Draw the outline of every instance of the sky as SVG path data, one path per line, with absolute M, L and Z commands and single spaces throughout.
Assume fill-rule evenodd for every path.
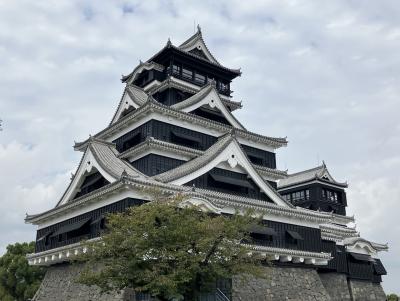
M 48 1 L 0 0 L 0 117 L 2 124 L 0 135 L 0 255 L 10 243 L 34 240 L 36 227 L 24 224 L 25 213 L 34 214 L 53 208 L 61 196 L 78 164 L 81 154 L 73 151 L 72 145 L 103 129 L 110 121 L 124 89 L 120 79 L 122 74 L 128 74 L 141 60 L 145 61 L 164 46 L 169 38 L 176 46 L 193 34 L 195 24 L 199 23 L 208 47 L 222 64 L 231 68 L 241 68 L 242 76 L 232 82 L 233 100 L 243 101 L 243 108 L 234 114 L 251 131 L 270 136 L 288 137 L 289 146 L 277 151 L 278 167 L 291 173 L 316 166 L 324 160 L 337 181 L 348 181 L 348 213 L 355 216 L 361 236 L 376 242 L 389 243 L 390 251 L 380 255 L 388 272 L 383 283 L 386 292 L 400 293 L 400 223 L 396 223 L 400 210 L 400 118 L 400 7 L 397 0 L 365 1 L 338 0 L 334 1 L 241 1 L 237 0 L 221 1 L 80 1 L 66 0 Z

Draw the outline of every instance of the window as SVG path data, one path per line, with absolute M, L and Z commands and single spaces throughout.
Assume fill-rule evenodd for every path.
M 180 70 L 181 70 L 180 66 L 176 65 L 173 65 L 172 72 L 173 75 L 180 75 Z
M 223 82 L 218 82 L 218 89 L 223 92 L 227 92 L 229 89 L 229 88 L 228 84 L 222 83 Z
M 256 156 L 252 155 L 248 155 L 249 158 L 252 163 L 259 165 L 263 165 L 264 163 L 264 162 L 263 158 Z
M 183 68 L 182 71 L 182 76 L 183 78 L 192 80 L 193 76 L 193 71 L 188 69 Z
M 205 76 L 196 72 L 195 75 L 195 82 L 199 84 L 202 84 L 202 86 L 205 82 Z
M 322 198 L 336 203 L 339 201 L 339 196 L 338 192 L 329 190 L 327 189 L 322 189 Z
M 304 200 L 305 196 L 304 191 L 300 191 L 292 193 L 292 201 L 295 201 Z
M 291 197 L 290 196 L 292 195 L 288 194 L 284 194 L 286 195 L 283 195 L 284 200 L 287 200 L 285 201 L 290 202 L 291 201 Z
M 309 189 L 305 189 L 307 190 L 303 190 L 295 192 L 294 192 L 290 194 L 285 195 L 284 198 L 288 201 L 292 201 L 292 202 L 308 200 L 310 199 L 310 193 Z

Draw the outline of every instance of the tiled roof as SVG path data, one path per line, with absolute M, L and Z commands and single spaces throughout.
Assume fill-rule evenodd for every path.
M 116 179 L 119 179 L 123 173 L 133 177 L 137 177 L 148 178 L 136 169 L 130 164 L 122 159 L 118 158 L 118 152 L 116 149 L 114 144 L 99 140 L 94 138 L 89 138 L 89 148 L 101 167 Z
M 136 169 L 127 162 L 117 157 L 119 152 L 116 149 L 114 144 L 98 139 L 94 137 L 90 137 L 87 144 L 86 148 L 85 153 L 82 157 L 80 162 L 77 168 L 77 172 L 79 170 L 83 162 L 83 159 L 88 151 L 90 151 L 100 166 L 112 177 L 117 181 L 124 173 L 132 177 L 137 177 L 145 179 L 149 178 Z M 66 195 L 72 184 L 76 175 L 74 175 L 71 179 L 69 184 L 56 206 L 60 205 Z
M 140 64 L 129 74 L 125 76 L 122 76 L 121 82 L 132 82 L 132 78 L 134 81 L 134 77 L 138 74 L 142 72 L 144 70 L 149 70 L 154 69 L 159 71 L 163 71 L 164 70 L 164 66 L 151 61 L 149 62 L 140 62 Z
M 236 123 L 237 127 L 241 128 L 241 129 L 245 130 L 245 128 L 235 116 L 227 109 L 225 104 L 224 103 L 215 87 L 210 83 L 203 87 L 197 93 L 183 101 L 173 105 L 171 107 L 178 110 L 182 110 L 186 108 L 199 102 L 209 95 L 209 94 L 214 92 L 217 96 L 218 100 L 225 108 L 221 107 L 223 109 L 222 113 L 227 114 L 233 119 L 233 123 L 237 122 Z
M 158 102 L 151 97 L 149 97 L 145 104 L 136 110 L 128 114 L 113 124 L 104 129 L 95 135 L 94 137 L 102 139 L 111 133 L 117 131 L 120 127 L 125 126 L 130 123 L 137 120 L 139 115 L 146 115 L 149 111 L 156 112 L 172 117 L 212 128 L 218 130 L 228 132 L 232 130 L 232 126 L 227 125 L 202 117 L 189 113 L 179 111 Z M 287 145 L 287 141 L 286 138 L 280 138 L 264 136 L 259 134 L 244 130 L 236 129 L 236 135 L 241 138 L 258 141 L 266 144 L 272 147 L 278 148 Z M 82 150 L 86 145 L 88 140 L 81 142 L 76 142 L 74 148 L 77 150 Z
M 202 34 L 200 26 L 198 24 L 197 28 L 197 32 L 181 44 L 179 47 L 182 50 L 187 51 L 193 47 L 196 43 L 200 42 L 202 49 L 201 49 L 205 54 L 210 61 L 216 64 L 221 66 L 221 65 L 209 50 L 202 36 Z
M 110 123 L 110 125 L 114 123 L 118 120 L 117 115 L 120 110 L 121 106 L 123 106 L 123 103 L 124 97 L 127 93 L 132 100 L 138 107 L 144 104 L 146 101 L 148 97 L 147 93 L 142 89 L 139 87 L 135 85 L 129 84 L 127 84 L 125 88 L 116 110 Z
M 220 151 L 224 149 L 232 140 L 231 134 L 227 133 L 217 140 L 218 141 L 209 148 L 207 150 L 204 154 L 181 165 L 175 168 L 155 176 L 153 178 L 159 181 L 166 183 L 182 177 L 186 175 L 190 174 L 194 172 L 206 164 L 214 159 L 218 155 Z
M 173 49 L 177 51 L 196 58 L 197 59 L 201 60 L 209 64 L 213 65 L 222 69 L 228 71 L 237 75 L 240 75 L 241 73 L 240 69 L 233 69 L 222 66 L 220 63 L 216 62 L 215 58 L 214 59 L 215 61 L 211 61 L 207 59 L 193 53 L 183 50 L 183 49 L 182 45 L 178 47 L 173 45 L 169 39 L 167 43 L 159 52 L 158 52 L 149 59 L 148 58 L 147 62 L 151 62 L 160 54 L 165 50 L 169 48 Z M 189 39 L 193 38 L 197 38 L 194 36 Z M 208 52 L 208 48 L 206 48 L 207 50 Z
M 347 187 L 347 183 L 343 183 L 335 181 L 329 172 L 327 168 L 325 162 L 323 164 L 314 168 L 295 173 L 289 174 L 287 178 L 283 179 L 278 182 L 278 189 L 286 188 L 291 186 L 308 182 L 314 180 L 318 180 L 322 181 L 339 186 L 343 187 Z
M 152 148 L 156 149 L 165 150 L 184 155 L 184 156 L 188 156 L 191 158 L 195 158 L 204 154 L 204 151 L 183 146 L 169 142 L 164 141 L 157 139 L 153 137 L 148 137 L 145 141 L 127 150 L 119 155 L 119 157 L 125 159 L 147 151 Z M 282 179 L 287 177 L 287 172 L 259 165 L 253 164 L 254 168 L 256 168 L 258 172 L 269 177 L 273 179 Z

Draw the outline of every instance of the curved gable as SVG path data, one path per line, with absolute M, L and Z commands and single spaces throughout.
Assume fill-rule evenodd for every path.
M 176 168 L 156 176 L 153 178 L 162 182 L 178 185 L 183 185 L 195 179 L 221 164 L 226 163 L 233 169 L 239 167 L 245 171 L 253 181 L 275 204 L 288 207 L 294 207 L 292 205 L 283 200 L 279 194 L 264 180 L 251 163 L 232 134 L 227 134 L 221 138 L 201 156 L 186 163 Z

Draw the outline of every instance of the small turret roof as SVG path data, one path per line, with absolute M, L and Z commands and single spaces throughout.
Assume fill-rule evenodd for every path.
M 310 181 L 317 180 L 345 188 L 348 187 L 347 182 L 339 182 L 334 179 L 329 172 L 324 161 L 321 165 L 317 167 L 288 175 L 287 179 L 283 179 L 278 182 L 278 189 L 287 188 L 296 185 L 306 183 Z
M 225 67 L 219 63 L 211 53 L 205 43 L 199 26 L 196 33 L 184 42 L 179 46 L 174 46 L 169 38 L 168 41 L 164 47 L 158 52 L 146 61 L 149 63 L 156 60 L 157 57 L 167 49 L 173 49 L 179 52 L 196 58 L 234 74 L 236 76 L 241 75 L 241 71 L 239 67 L 239 69 L 233 69 Z M 201 56 L 192 51 L 195 49 L 203 52 L 205 57 Z

